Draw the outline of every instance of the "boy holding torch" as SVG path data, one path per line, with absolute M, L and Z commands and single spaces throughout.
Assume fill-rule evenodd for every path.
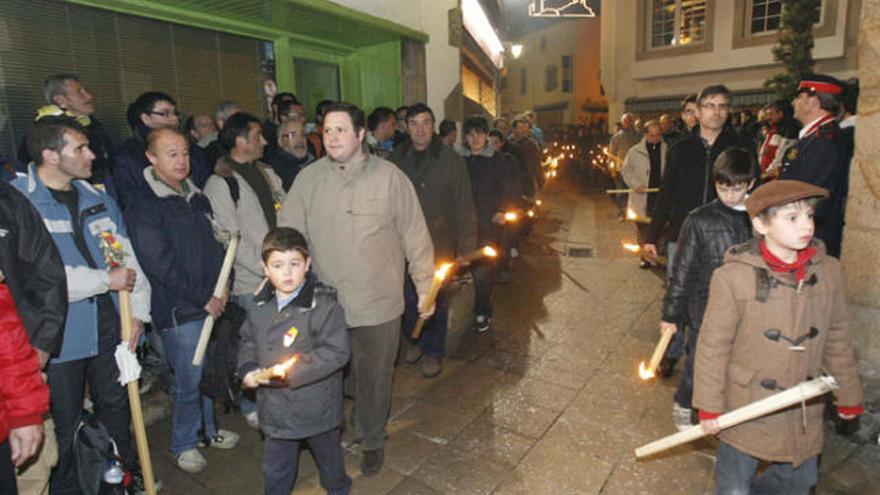
M 676 321 L 690 321 L 685 347 L 686 357 L 684 371 L 674 397 L 672 415 L 675 426 L 681 431 L 691 426 L 694 358 L 695 349 L 709 294 L 710 280 L 715 269 L 722 265 L 726 251 L 733 246 L 747 241 L 752 238 L 751 226 L 744 206 L 748 191 L 753 187 L 757 173 L 756 161 L 750 152 L 741 148 L 731 148 L 721 153 L 713 166 L 713 178 L 717 199 L 692 211 L 683 222 L 679 236 L 678 253 L 674 259 L 671 275 L 662 307 L 660 330 L 684 331 L 684 328 L 677 328 Z
M 828 372 L 840 385 L 835 392 L 838 414 L 844 419 L 853 419 L 863 412 L 861 387 L 856 368 L 852 339 L 848 329 L 842 274 L 838 260 L 826 254 L 824 244 L 814 238 L 813 209 L 829 191 L 800 181 L 778 180 L 759 187 L 746 201 L 747 212 L 759 237 L 730 249 L 722 266 L 713 273 L 708 303 L 697 346 L 693 404 L 698 408 L 703 430 L 715 434 L 720 431 L 716 419 L 720 414 L 754 402 Z M 824 400 L 812 400 L 727 429 L 718 435 L 721 441 L 715 467 L 716 493 L 770 493 L 807 494 L 818 481 L 817 458 L 824 444 L 823 414 Z M 761 475 L 755 476 L 760 462 L 770 463 Z
M 340 426 L 343 419 L 342 370 L 350 356 L 347 328 L 342 307 L 337 303 L 335 290 L 318 282 L 314 275 L 309 274 L 310 258 L 306 239 L 295 229 L 281 227 L 270 230 L 262 244 L 263 268 L 269 282 L 257 297 L 258 305 L 250 310 L 242 328 L 239 355 L 239 373 L 243 377 L 242 388 L 257 388 L 257 408 L 260 419 L 260 428 L 266 437 L 263 464 L 266 495 L 289 495 L 293 489 L 298 469 L 298 453 L 301 442 L 308 442 L 320 472 L 321 485 L 331 495 L 349 494 L 352 481 L 346 474 L 340 439 Z

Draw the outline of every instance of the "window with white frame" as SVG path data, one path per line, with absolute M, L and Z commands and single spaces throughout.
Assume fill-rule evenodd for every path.
M 755 34 L 769 33 L 776 32 L 779 28 L 781 23 L 782 7 L 782 0 L 750 0 L 750 11 L 749 15 L 750 23 L 750 33 Z
M 705 41 L 707 25 L 707 0 L 647 0 L 649 17 L 648 23 L 649 47 L 654 50 L 669 47 L 684 46 Z

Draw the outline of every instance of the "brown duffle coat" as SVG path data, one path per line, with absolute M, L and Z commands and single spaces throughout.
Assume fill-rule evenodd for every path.
M 793 274 L 772 271 L 761 257 L 758 239 L 729 248 L 723 265 L 713 273 L 708 304 L 698 339 L 695 368 L 694 407 L 710 412 L 725 413 L 826 373 L 834 377 L 840 387 L 835 393 L 838 406 L 856 406 L 862 404 L 862 391 L 856 368 L 853 343 L 848 327 L 842 274 L 838 260 L 827 255 L 821 241 L 813 240 L 817 253 L 808 263 L 806 276 L 799 290 Z M 739 450 L 762 460 L 791 463 L 796 467 L 820 453 L 824 442 L 823 415 L 825 396 L 807 402 L 805 408 L 797 405 L 723 431 L 718 438 Z

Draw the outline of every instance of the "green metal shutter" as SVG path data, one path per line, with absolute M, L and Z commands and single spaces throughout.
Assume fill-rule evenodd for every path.
M 218 102 L 228 99 L 238 100 L 246 111 L 261 117 L 261 40 L 189 27 L 50 0 L 3 0 L 0 4 L 0 154 L 13 155 L 37 108 L 45 104 L 42 92 L 43 79 L 50 74 L 71 72 L 79 75 L 84 85 L 95 98 L 97 118 L 103 122 L 117 146 L 130 134 L 125 115 L 127 105 L 143 92 L 153 90 L 166 92 L 176 99 L 183 114 L 212 113 Z

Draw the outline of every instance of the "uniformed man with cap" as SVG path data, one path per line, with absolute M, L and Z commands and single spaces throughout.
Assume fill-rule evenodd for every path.
M 780 178 L 800 180 L 828 189 L 831 197 L 818 206 L 815 213 L 816 227 L 816 236 L 824 241 L 828 254 L 840 257 L 844 215 L 844 193 L 848 179 L 847 168 L 841 148 L 840 131 L 837 120 L 840 110 L 840 99 L 843 93 L 844 84 L 829 75 L 813 74 L 804 77 L 799 84 L 797 96 L 792 101 L 795 117 L 802 125 L 796 145 L 790 148 L 783 159 Z

